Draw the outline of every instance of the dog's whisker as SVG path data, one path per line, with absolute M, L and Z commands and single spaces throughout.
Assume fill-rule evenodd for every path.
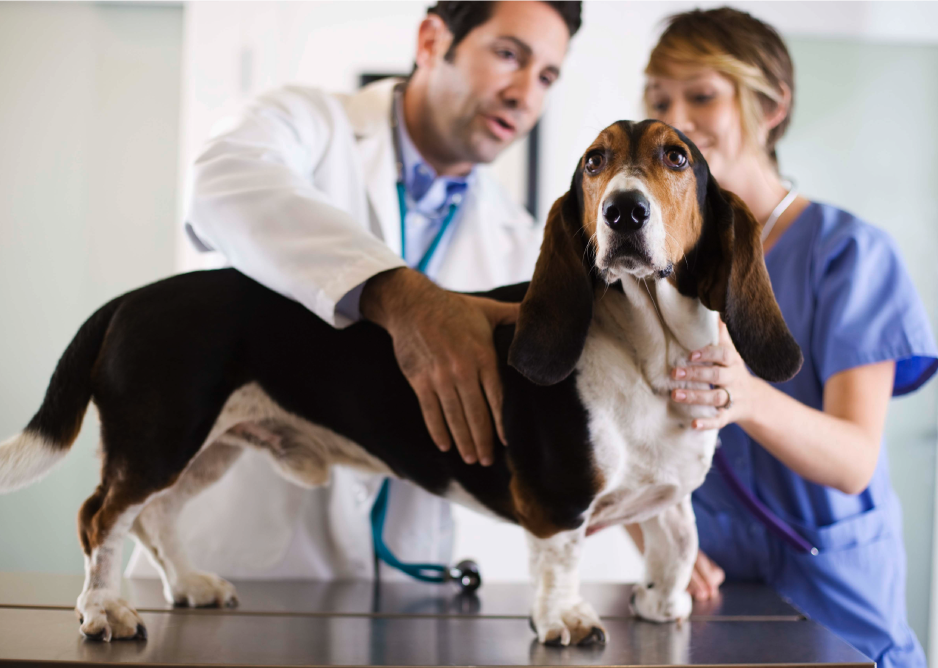
M 643 283 L 658 317 L 658 318 L 662 323 L 663 320 L 657 306 L 656 302 L 654 298 L 651 294 L 650 290 L 647 284 L 647 280 L 645 278 L 641 278 L 642 282 Z

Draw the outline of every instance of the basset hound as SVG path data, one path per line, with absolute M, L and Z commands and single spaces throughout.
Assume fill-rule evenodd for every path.
M 698 545 L 690 496 L 709 470 L 718 434 L 690 428 L 693 418 L 713 415 L 714 407 L 679 405 L 668 399 L 671 389 L 695 386 L 668 376 L 674 366 L 688 364 L 688 352 L 717 342 L 719 315 L 751 371 L 774 382 L 796 374 L 803 358 L 776 305 L 764 263 L 757 222 L 738 197 L 719 188 L 700 152 L 684 135 L 662 122 L 619 122 L 604 129 L 578 162 L 570 190 L 552 205 L 532 282 L 493 290 L 486 297 L 522 303 L 517 327 L 499 327 L 494 334 L 504 389 L 503 418 L 509 446 L 496 449 L 492 467 L 466 466 L 455 450 L 439 452 L 426 430 L 418 402 L 397 365 L 389 335 L 368 321 L 337 331 L 301 306 L 231 269 L 177 275 L 116 298 L 89 317 L 62 356 L 39 411 L 23 431 L 0 446 L 0 492 L 31 483 L 64 456 L 78 432 L 90 399 L 100 413 L 103 457 L 101 483 L 79 510 L 79 531 L 87 577 L 76 607 L 84 636 L 105 640 L 146 636 L 140 616 L 119 595 L 121 548 L 128 531 L 152 553 L 170 602 L 194 605 L 234 604 L 235 588 L 215 575 L 192 570 L 173 526 L 184 503 L 220 478 L 245 447 L 264 450 L 279 473 L 301 486 L 324 485 L 337 464 L 410 480 L 429 491 L 522 525 L 529 539 L 531 568 L 536 587 L 531 620 L 541 643 L 568 645 L 606 641 L 602 621 L 578 592 L 578 559 L 587 531 L 613 524 L 640 523 L 645 537 L 646 577 L 634 590 L 633 611 L 641 617 L 660 622 L 688 617 L 692 606 L 687 588 Z

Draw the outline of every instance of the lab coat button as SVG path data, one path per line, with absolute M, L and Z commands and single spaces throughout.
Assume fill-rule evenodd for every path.
M 354 496 L 355 500 L 358 505 L 362 505 L 366 502 L 368 498 L 368 494 L 367 490 L 363 484 L 357 484 L 354 489 Z

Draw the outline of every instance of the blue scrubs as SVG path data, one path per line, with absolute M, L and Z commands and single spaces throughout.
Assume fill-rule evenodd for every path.
M 900 504 L 890 484 L 885 445 L 868 489 L 856 496 L 809 482 L 793 472 L 733 424 L 719 433 L 728 461 L 744 485 L 820 551 L 816 556 L 798 553 L 770 533 L 743 507 L 714 468 L 693 496 L 701 549 L 725 570 L 729 580 L 759 580 L 769 584 L 811 618 L 829 628 L 883 666 L 926 666 L 923 650 L 908 625 L 906 615 L 906 559 L 903 545 Z M 766 263 L 781 312 L 804 354 L 804 366 L 794 379 L 774 386 L 808 406 L 821 410 L 824 384 L 832 375 L 850 368 L 888 360 L 897 360 L 893 397 L 916 390 L 938 369 L 938 352 L 926 313 L 892 239 L 885 233 L 832 206 L 811 203 L 766 255 Z

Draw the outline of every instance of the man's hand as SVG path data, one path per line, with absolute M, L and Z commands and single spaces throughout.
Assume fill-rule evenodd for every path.
M 506 443 L 502 421 L 502 390 L 492 336 L 495 325 L 515 323 L 520 305 L 452 293 L 440 288 L 423 275 L 412 269 L 402 268 L 384 272 L 368 280 L 362 293 L 359 307 L 363 316 L 386 329 L 391 335 L 398 364 L 417 395 L 428 431 L 439 450 L 448 451 L 451 445 L 450 433 L 464 461 L 469 464 L 479 461 L 485 466 L 493 463 L 493 436 L 491 426 L 493 417 L 501 442 Z

